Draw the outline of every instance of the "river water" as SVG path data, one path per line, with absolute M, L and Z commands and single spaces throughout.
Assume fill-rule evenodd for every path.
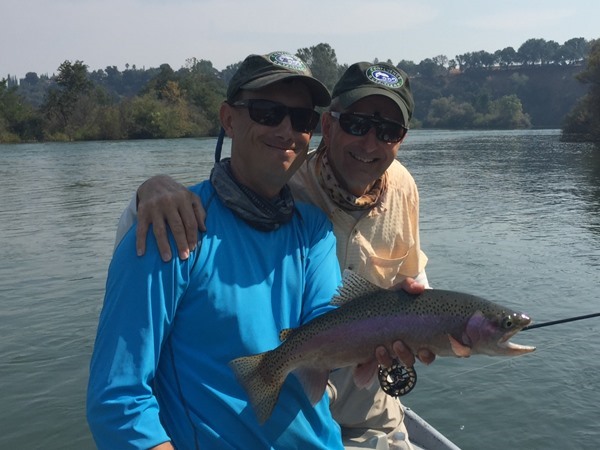
M 0 145 L 0 447 L 15 449 L 94 449 L 85 419 L 84 408 L 88 367 L 118 217 L 141 181 L 155 173 L 169 173 L 186 184 L 208 177 L 215 139 Z M 412 130 L 398 155 L 417 180 L 421 196 L 421 227 L 423 247 L 430 259 L 426 272 L 433 287 L 470 292 L 529 313 L 538 323 L 600 311 L 600 149 L 588 144 L 560 143 L 557 130 L 505 132 L 460 132 Z M 596 449 L 600 443 L 600 317 L 522 332 L 513 341 L 538 347 L 535 353 L 511 359 L 477 356 L 467 359 L 439 358 L 430 366 L 417 365 L 418 385 L 403 401 L 463 449 Z

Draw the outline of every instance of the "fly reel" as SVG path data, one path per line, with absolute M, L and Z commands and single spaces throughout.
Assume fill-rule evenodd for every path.
M 412 368 L 405 367 L 395 358 L 393 364 L 386 368 L 379 365 L 378 376 L 379 382 L 382 389 L 385 393 L 391 396 L 396 397 L 402 396 L 407 394 L 415 387 L 417 379 L 416 371 Z

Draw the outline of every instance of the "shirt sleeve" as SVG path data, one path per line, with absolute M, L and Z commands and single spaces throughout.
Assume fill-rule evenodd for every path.
M 132 199 L 128 205 L 123 212 L 120 218 L 118 223 L 115 242 L 114 248 L 115 250 L 127 232 L 131 227 L 137 219 L 137 195 L 134 195 Z
M 161 348 L 172 325 L 178 301 L 182 297 L 186 283 L 187 262 L 174 258 L 168 263 L 162 262 L 155 244 L 150 244 L 145 257 L 137 257 L 135 253 L 135 230 L 129 230 L 116 250 L 109 268 L 104 302 L 91 361 L 87 397 L 87 415 L 89 426 L 99 449 L 149 448 L 170 440 L 159 419 L 159 407 L 152 387 L 158 364 Z
M 341 283 L 341 276 L 339 263 L 336 254 L 336 240 L 330 221 L 319 210 L 316 220 L 308 227 L 310 243 L 306 260 L 306 275 L 303 318 L 304 323 L 325 312 L 335 308 L 330 303 Z
M 431 287 L 429 284 L 426 272 L 424 270 L 418 274 L 415 278 L 415 281 L 419 283 L 424 285 L 425 289 L 431 289 Z

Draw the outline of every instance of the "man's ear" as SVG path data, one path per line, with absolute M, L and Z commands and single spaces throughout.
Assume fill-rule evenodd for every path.
M 221 105 L 219 114 L 220 118 L 221 124 L 229 138 L 233 138 L 233 120 L 234 120 L 233 116 L 234 108 L 225 102 L 224 101 Z

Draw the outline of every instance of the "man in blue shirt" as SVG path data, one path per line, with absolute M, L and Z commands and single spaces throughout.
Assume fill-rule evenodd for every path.
M 285 183 L 305 159 L 313 129 L 320 119 L 313 107 L 329 105 L 330 96 L 326 88 L 312 76 L 304 63 L 293 55 L 278 52 L 267 55 L 251 55 L 243 62 L 228 86 L 227 99 L 220 108 L 221 124 L 232 140 L 231 157 L 216 164 L 209 180 L 192 187 L 207 209 L 206 231 L 200 238 L 200 243 L 185 261 L 177 258 L 164 262 L 155 243 L 150 241 L 144 258 L 135 256 L 135 229 L 131 229 L 117 247 L 108 272 L 105 298 L 91 363 L 86 416 L 99 449 L 174 449 L 283 448 L 342 449 L 340 431 L 330 415 L 326 394 L 313 408 L 296 377 L 287 377 L 274 411 L 264 425 L 259 424 L 246 394 L 227 364 L 236 358 L 277 348 L 281 329 L 295 328 L 332 308 L 329 303 L 340 282 L 335 240 L 329 220 L 314 206 L 295 204 Z

